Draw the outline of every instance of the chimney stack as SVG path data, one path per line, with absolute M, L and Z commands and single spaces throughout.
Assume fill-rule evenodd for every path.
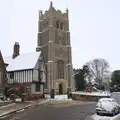
M 18 42 L 15 42 L 13 49 L 13 59 L 16 58 L 19 54 L 20 49 L 19 51 L 19 49 L 20 47 Z

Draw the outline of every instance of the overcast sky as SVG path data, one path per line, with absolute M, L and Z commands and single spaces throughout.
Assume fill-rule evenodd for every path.
M 102 58 L 106 59 L 109 63 L 112 69 L 120 69 L 120 13 L 120 0 L 53 0 L 53 5 L 56 9 L 60 9 L 64 12 L 67 8 L 69 9 L 70 29 L 71 35 L 72 55 L 73 63 L 73 67 L 78 68 L 80 68 L 84 64 L 90 60 L 94 59 L 95 58 Z M 23 53 L 32 52 L 36 50 L 37 41 L 38 23 L 38 11 L 41 10 L 45 11 L 45 10 L 49 8 L 50 0 L 0 0 L 0 48 L 4 57 L 11 56 L 13 51 L 13 45 L 16 40 L 20 43 L 20 51 L 21 55 Z

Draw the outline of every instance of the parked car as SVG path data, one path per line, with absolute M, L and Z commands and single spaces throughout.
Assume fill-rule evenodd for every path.
M 99 99 L 99 100 L 96 106 L 96 113 L 99 115 L 105 114 L 109 115 L 113 115 L 113 116 L 119 113 L 120 111 L 120 105 L 117 103 L 115 99 L 111 98 L 103 98 Z

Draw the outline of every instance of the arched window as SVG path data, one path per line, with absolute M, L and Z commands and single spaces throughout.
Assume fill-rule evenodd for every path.
M 43 24 L 45 30 L 46 26 L 46 23 L 45 22 Z
M 59 29 L 59 21 L 56 21 L 56 28 Z
M 65 39 L 62 39 L 62 45 L 66 45 L 66 43 Z
M 48 27 L 49 23 L 50 22 L 46 21 L 44 23 L 44 29 L 46 29 Z
M 57 78 L 60 79 L 64 79 L 64 61 L 63 60 L 59 60 L 58 62 L 57 60 Z
M 62 45 L 66 45 L 66 38 L 65 37 L 67 36 L 63 35 L 62 40 Z
M 63 30 L 63 22 L 61 22 L 60 25 L 60 29 Z
M 59 35 L 59 44 L 62 44 L 62 35 Z
M 49 24 L 49 23 L 47 20 L 46 25 L 47 28 Z

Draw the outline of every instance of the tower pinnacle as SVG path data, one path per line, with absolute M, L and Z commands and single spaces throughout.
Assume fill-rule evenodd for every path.
M 67 14 L 69 11 L 67 7 L 66 12 Z
M 50 10 L 53 6 L 53 2 L 51 0 L 50 5 Z

